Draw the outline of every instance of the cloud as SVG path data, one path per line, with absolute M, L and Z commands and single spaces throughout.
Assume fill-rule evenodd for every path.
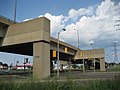
M 33 19 L 31 18 L 29 19 L 22 20 L 24 21 L 22 22 L 28 21 Z
M 60 15 L 56 16 L 49 13 L 44 14 L 46 15 L 41 15 L 39 16 L 44 16 L 51 20 L 51 36 L 56 37 L 58 32 L 62 29 L 65 28 L 66 28 L 67 31 L 63 32 L 61 32 L 60 37 L 60 39 L 73 45 L 77 46 L 78 38 L 77 33 L 77 29 L 79 31 L 80 45 L 81 48 L 85 48 L 88 47 L 91 41 L 95 43 L 93 44 L 96 44 L 96 47 L 105 47 L 112 46 L 113 41 L 114 41 L 117 39 L 119 42 L 120 38 L 119 36 L 120 32 L 116 32 L 116 29 L 120 27 L 114 27 L 115 23 L 116 24 L 115 20 L 119 20 L 120 18 L 120 2 L 116 4 L 114 1 L 109 0 L 105 0 L 100 3 L 100 4 L 95 7 L 94 6 L 90 6 L 86 8 L 82 8 L 78 9 L 79 10 L 73 9 L 69 10 L 68 15 L 69 16 Z M 120 23 L 119 21 L 118 23 Z M 75 28 L 76 30 L 74 30 Z M 69 25 L 66 25 L 67 24 Z
M 102 2 L 101 5 L 99 5 L 96 11 L 96 15 L 100 16 L 101 18 L 107 17 L 105 18 L 112 16 L 116 15 L 114 16 L 119 15 L 120 15 L 120 9 L 119 11 L 120 7 L 120 3 L 117 5 L 116 6 L 114 2 L 111 2 L 111 0 L 106 0 Z M 102 17 L 102 16 L 103 16 L 104 17 Z
M 70 16 L 67 16 L 71 19 L 74 19 L 75 20 L 79 17 L 83 15 L 91 15 L 93 11 L 93 7 L 88 7 L 87 9 L 85 8 L 81 8 L 77 10 L 73 9 L 69 10 L 68 15 Z
M 67 29 L 69 26 L 69 30 L 67 32 L 66 30 L 66 34 L 69 33 L 69 34 L 71 33 L 71 36 L 67 37 L 64 36 L 66 35 L 62 35 L 62 38 L 65 39 L 67 40 L 65 41 L 72 41 L 77 42 L 77 37 L 74 37 L 77 35 L 73 33 L 75 32 L 72 32 L 70 30 L 73 30 L 73 26 L 79 30 L 80 42 L 81 46 L 86 47 L 85 45 L 90 45 L 88 44 L 92 41 L 98 45 L 98 47 L 107 47 L 111 45 L 112 47 L 112 42 L 117 39 L 120 40 L 120 38 L 118 34 L 117 33 L 119 33 L 120 35 L 120 32 L 118 32 L 116 33 L 116 28 L 114 27 L 115 23 L 116 25 L 115 20 L 120 19 L 120 3 L 116 4 L 110 0 L 106 0 L 101 3 L 101 4 L 97 6 L 94 12 L 91 12 L 94 10 L 87 8 L 88 9 L 84 9 L 83 8 L 78 10 L 72 9 L 69 11 L 69 15 L 68 17 L 74 20 L 76 20 L 76 18 L 80 17 L 80 19 L 74 23 L 72 23 L 66 26 Z M 90 14 L 89 13 L 93 15 L 87 15 L 85 14 Z M 83 10 L 83 12 L 80 13 L 80 11 L 81 11 Z
M 44 16 L 49 19 L 51 20 L 51 35 L 55 37 L 56 37 L 57 33 L 58 31 L 59 33 L 59 30 L 63 29 L 65 25 L 65 23 L 67 18 L 65 16 L 61 15 L 57 16 L 49 14 L 51 13 L 46 13 Z
M 89 6 L 86 8 L 74 9 L 70 9 L 68 13 L 68 16 L 60 15 L 53 15 L 49 13 L 47 13 L 44 15 L 40 15 L 39 17 L 45 16 L 47 18 L 51 20 L 51 36 L 57 38 L 57 34 L 61 29 L 65 28 L 66 30 L 65 32 L 61 32 L 60 36 L 60 40 L 64 41 L 77 47 L 78 43 L 78 34 L 79 32 L 80 48 L 84 49 L 88 49 L 91 48 L 90 43 L 91 42 L 93 42 L 94 43 L 96 48 L 106 48 L 106 54 L 111 53 L 111 55 L 115 52 L 111 52 L 112 49 L 111 48 L 114 42 L 117 41 L 117 45 L 118 43 L 120 46 L 120 26 L 113 27 L 115 26 L 113 25 L 120 24 L 120 22 L 115 22 L 116 20 L 120 20 L 120 2 L 119 2 L 116 0 L 103 0 L 99 5 L 95 6 Z M 115 30 L 119 29 L 118 30 L 118 31 Z

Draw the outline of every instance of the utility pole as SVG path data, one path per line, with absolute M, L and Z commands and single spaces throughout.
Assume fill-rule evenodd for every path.
M 120 31 L 120 27 L 119 29 L 120 24 L 120 20 L 116 20 L 115 22 L 117 23 L 113 26 L 115 27 L 119 27 L 115 30 L 117 31 Z
M 16 22 L 16 14 L 17 4 L 17 0 L 15 0 L 14 11 L 14 22 Z
M 81 55 L 83 59 L 83 72 L 85 72 L 85 68 L 84 61 L 85 63 L 83 51 L 81 49 L 80 53 L 77 54 L 83 54 Z M 77 29 L 73 29 L 76 30 L 77 30 L 77 34 L 78 42 L 78 52 L 80 48 L 80 43 L 79 34 L 79 30 Z
M 116 63 L 114 62 L 119 63 L 118 57 L 116 56 L 118 56 L 117 51 L 117 42 L 115 42 L 113 43 L 114 51 L 114 61 L 112 62 Z M 117 31 L 120 31 L 120 27 L 119 29 L 120 23 L 119 24 L 120 20 L 116 20 L 115 22 L 117 23 L 113 26 L 115 27 L 119 27 L 115 30 Z

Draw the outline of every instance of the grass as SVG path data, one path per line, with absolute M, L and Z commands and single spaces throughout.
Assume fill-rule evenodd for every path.
M 112 72 L 116 72 L 116 71 L 120 72 L 120 65 L 116 65 L 112 66 L 107 70 L 111 72 L 112 70 Z
M 86 89 L 87 90 L 120 90 L 120 84 L 119 86 L 120 81 L 119 79 L 119 83 L 117 80 L 101 80 L 99 81 L 92 81 L 91 84 L 90 83 Z
M 67 79 L 69 80 L 63 81 L 57 81 L 56 79 L 52 80 L 46 80 L 42 82 L 43 81 L 39 81 L 32 79 L 23 80 L 15 81 L 11 80 L 7 81 L 0 81 L 0 90 L 120 90 L 120 75 L 118 76 L 116 76 L 115 79 L 111 80 L 94 80 L 86 82 L 73 80 Z

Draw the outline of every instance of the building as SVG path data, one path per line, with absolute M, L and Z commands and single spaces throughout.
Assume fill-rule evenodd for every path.
M 5 62 L 4 65 L 1 61 L 0 64 L 0 70 L 8 70 L 8 66 Z
M 17 65 L 15 66 L 16 70 L 24 70 L 24 69 L 28 70 L 32 70 L 33 65 L 31 64 L 26 63 L 28 64 Z

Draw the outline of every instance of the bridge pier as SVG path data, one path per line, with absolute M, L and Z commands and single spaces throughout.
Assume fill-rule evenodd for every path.
M 100 71 L 105 71 L 105 63 L 104 58 L 100 58 Z
M 50 76 L 50 44 L 45 42 L 36 42 L 38 43 L 33 43 L 33 78 L 38 79 L 42 79 L 47 77 Z

